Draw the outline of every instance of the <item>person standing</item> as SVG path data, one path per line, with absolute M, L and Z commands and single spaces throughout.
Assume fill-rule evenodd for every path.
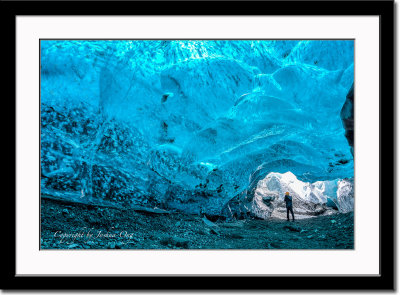
M 287 193 L 286 191 L 284 200 L 286 204 L 287 214 L 287 221 L 289 221 L 289 210 L 291 213 L 293 222 L 295 220 L 293 211 L 293 207 L 292 196 L 291 197 L 288 191 Z

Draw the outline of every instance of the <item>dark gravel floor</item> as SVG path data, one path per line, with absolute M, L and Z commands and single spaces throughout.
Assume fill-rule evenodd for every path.
M 213 224 L 208 224 L 199 216 L 188 215 L 180 213 L 166 213 L 139 212 L 130 210 L 75 203 L 69 203 L 42 198 L 41 203 L 41 249 L 354 249 L 354 222 L 353 213 L 324 216 L 290 222 L 279 220 L 242 220 L 231 222 L 217 221 Z

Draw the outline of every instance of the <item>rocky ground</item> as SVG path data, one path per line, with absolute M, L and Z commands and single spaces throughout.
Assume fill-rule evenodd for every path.
M 322 216 L 306 219 L 287 222 L 286 220 L 264 220 L 254 219 L 231 221 L 231 222 L 219 220 L 212 222 L 204 217 L 160 210 L 123 209 L 89 204 L 70 203 L 65 201 L 42 198 L 41 203 L 41 249 L 354 249 L 354 222 L 353 213 Z

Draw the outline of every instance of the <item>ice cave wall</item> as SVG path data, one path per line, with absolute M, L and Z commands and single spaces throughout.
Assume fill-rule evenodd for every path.
M 308 182 L 349 178 L 353 177 L 353 160 L 342 123 L 340 113 L 354 78 L 353 53 L 354 47 L 353 41 L 123 41 L 47 41 L 41 41 L 41 147 L 42 192 L 101 202 L 106 201 L 124 205 L 139 204 L 181 209 L 193 213 L 203 211 L 219 214 L 230 200 L 246 191 L 251 191 L 251 179 L 262 179 L 271 172 L 285 173 L 291 171 L 300 180 Z

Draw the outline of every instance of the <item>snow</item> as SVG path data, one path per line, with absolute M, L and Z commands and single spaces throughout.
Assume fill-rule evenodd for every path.
M 320 211 L 325 214 L 333 213 L 328 207 L 336 206 L 340 212 L 346 213 L 354 210 L 353 181 L 348 179 L 341 179 L 322 181 L 317 181 L 313 183 L 300 181 L 291 171 L 284 173 L 279 173 L 271 172 L 263 179 L 258 182 L 254 194 L 250 211 L 258 217 L 266 219 L 270 217 L 282 218 L 286 218 L 284 200 L 285 193 L 288 192 L 293 198 L 293 205 L 295 209 L 295 214 L 299 218 L 309 218 L 315 216 L 316 212 Z

